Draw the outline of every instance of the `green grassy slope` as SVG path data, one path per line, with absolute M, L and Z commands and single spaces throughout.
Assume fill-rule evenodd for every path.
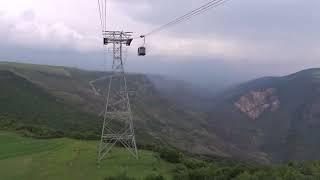
M 83 112 L 74 107 L 69 105 L 44 91 L 44 90 L 36 86 L 25 79 L 14 74 L 8 71 L 0 71 L 0 81 L 1 85 L 0 94 L 0 124 L 2 129 L 6 127 L 14 126 L 15 128 L 34 127 L 48 127 L 55 130 L 70 134 L 74 131 L 79 131 L 79 129 L 84 132 L 87 131 L 98 131 L 100 123 L 98 121 L 96 116 Z
M 284 180 L 299 180 L 303 179 L 316 180 L 320 178 L 320 162 L 312 162 L 304 163 L 292 162 L 285 165 L 269 166 L 265 166 L 228 160 L 219 158 L 212 161 L 204 161 L 182 155 L 177 163 L 170 163 L 163 160 L 161 154 L 150 151 L 139 150 L 140 159 L 138 160 L 132 157 L 125 149 L 119 148 L 114 148 L 109 156 L 99 166 L 96 162 L 97 141 L 86 141 L 74 140 L 66 138 L 44 140 L 22 137 L 14 133 L 4 131 L 0 131 L 0 179 L 3 180 L 72 180 L 102 180 L 106 178 L 125 180 L 129 179 L 134 180 L 146 179 L 152 175 L 155 179 L 164 180 L 176 179 L 187 180 L 210 179 L 229 180 L 259 180 L 263 179 L 267 180 L 271 179 Z M 126 174 L 126 179 L 118 175 Z
M 99 167 L 96 163 L 96 159 L 97 141 L 83 141 L 68 139 L 67 138 L 46 140 L 38 140 L 30 138 L 24 138 L 12 133 L 0 131 L 0 179 L 5 180 L 23 179 L 26 180 L 44 180 L 42 179 L 52 180 L 56 179 L 63 180 L 81 179 L 85 180 L 92 179 L 98 180 L 107 177 L 125 173 L 129 176 L 139 179 L 152 174 L 161 174 L 166 177 L 169 177 L 170 172 L 174 165 L 160 159 L 156 153 L 149 151 L 139 151 L 140 159 L 136 161 L 125 149 L 119 148 L 115 148 L 107 159 Z

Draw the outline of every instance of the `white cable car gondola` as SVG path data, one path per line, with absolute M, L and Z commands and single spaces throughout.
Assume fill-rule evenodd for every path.
M 138 56 L 145 56 L 146 54 L 145 41 L 145 36 L 141 35 L 143 36 L 139 36 L 144 39 L 144 41 L 143 46 L 142 46 L 138 48 Z

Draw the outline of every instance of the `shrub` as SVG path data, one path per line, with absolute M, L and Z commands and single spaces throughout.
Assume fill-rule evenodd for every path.
M 135 178 L 127 176 L 127 174 L 123 173 L 115 176 L 110 177 L 106 177 L 104 180 L 135 180 Z
M 185 159 L 182 161 L 185 166 L 190 169 L 193 169 L 205 167 L 207 166 L 207 163 L 203 161 L 195 159 Z
M 234 180 L 256 180 L 252 175 L 247 172 L 245 172 L 237 176 Z
M 161 158 L 169 162 L 174 163 L 180 163 L 181 161 L 181 155 L 178 151 L 171 149 L 162 149 L 159 151 L 160 157 Z
M 146 176 L 144 180 L 164 180 L 165 179 L 162 175 L 158 175 L 152 174 L 153 175 L 148 175 L 147 178 Z
M 46 127 L 38 126 L 32 126 L 20 125 L 16 127 L 16 130 L 20 131 L 23 135 L 30 137 L 37 138 L 59 138 L 64 136 L 64 134 L 63 132 L 54 130 Z

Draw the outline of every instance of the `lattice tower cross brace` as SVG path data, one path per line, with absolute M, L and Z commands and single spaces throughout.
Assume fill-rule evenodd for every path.
M 133 118 L 130 103 L 126 77 L 124 69 L 123 56 L 123 45 L 130 46 L 132 40 L 131 36 L 132 32 L 114 31 L 105 31 L 103 34 L 105 47 L 111 43 L 113 50 L 113 58 L 112 73 L 108 79 L 108 87 L 107 87 L 105 107 L 103 119 L 103 125 L 101 135 L 101 139 L 98 152 L 98 162 L 100 163 L 107 155 L 114 146 L 118 143 L 124 146 L 134 157 L 138 159 L 138 153 L 135 139 L 135 135 L 133 123 Z

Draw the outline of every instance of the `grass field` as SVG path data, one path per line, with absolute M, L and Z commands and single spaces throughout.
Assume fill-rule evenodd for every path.
M 115 148 L 107 159 L 99 166 L 96 163 L 97 141 L 82 141 L 64 138 L 60 139 L 42 140 L 23 137 L 13 133 L 7 132 L 0 132 L 0 179 L 3 180 L 30 180 L 59 180 L 83 180 L 94 180 L 125 173 L 129 176 L 141 179 L 150 174 L 161 174 L 168 178 L 168 175 L 174 167 L 174 165 L 161 160 L 156 153 L 149 151 L 139 151 L 140 156 L 139 160 L 134 159 L 125 149 L 119 148 Z

